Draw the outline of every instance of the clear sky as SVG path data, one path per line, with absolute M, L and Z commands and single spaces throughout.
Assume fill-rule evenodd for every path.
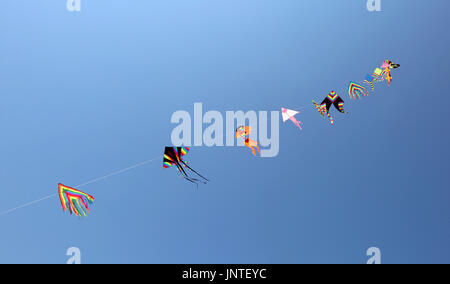
M 170 0 L 128 1 L 83 0 L 81 13 L 68 13 L 65 1 L 2 0 L 0 11 L 0 212 L 57 192 L 57 183 L 75 186 L 149 159 L 161 156 L 175 125 L 169 123 L 172 113 L 179 110 L 193 111 L 194 102 L 201 102 L 205 111 L 297 109 L 303 111 L 296 117 L 305 124 L 302 133 L 291 122 L 280 125 L 280 154 L 274 158 L 254 158 L 247 148 L 225 147 L 194 147 L 186 158 L 194 168 L 212 181 L 198 188 L 179 178 L 175 169 L 164 170 L 159 160 L 133 170 L 80 188 L 97 199 L 88 218 L 82 219 L 63 213 L 56 196 L 0 217 L 0 263 L 65 263 L 67 247 L 80 247 L 83 263 L 366 263 L 366 249 L 373 246 L 380 247 L 383 263 L 450 263 L 449 155 L 448 108 L 440 103 L 449 89 L 450 43 L 447 20 L 450 2 L 442 0 L 422 1 L 382 0 L 382 12 L 367 12 L 365 1 L 309 0 Z M 392 86 L 377 85 L 375 94 L 356 102 L 349 99 L 345 91 L 350 80 L 359 82 L 387 57 L 402 66 L 393 72 Z M 335 126 L 309 106 L 312 100 L 320 101 L 333 89 L 343 96 L 349 115 L 333 112 Z

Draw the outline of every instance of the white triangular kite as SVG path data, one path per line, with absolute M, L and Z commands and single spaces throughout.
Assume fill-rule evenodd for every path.
M 292 117 L 293 117 L 300 112 L 288 109 L 282 108 L 282 114 L 283 122 L 285 122 Z
M 296 119 L 295 116 L 296 115 L 300 113 L 297 111 L 284 108 L 281 108 L 282 112 L 282 116 L 283 122 L 287 122 L 285 121 L 290 120 L 295 124 L 301 129 L 303 129 L 302 128 L 300 124 L 302 123 Z

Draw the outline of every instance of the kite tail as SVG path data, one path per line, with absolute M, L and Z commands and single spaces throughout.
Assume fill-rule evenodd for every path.
M 383 72 L 383 74 L 385 78 L 388 82 L 389 87 L 392 79 L 392 78 L 389 67 L 387 67 Z
M 190 170 L 206 181 L 209 182 L 209 180 L 194 170 L 190 167 L 183 161 L 181 161 L 182 164 Z M 193 180 L 195 180 L 194 178 Z
M 179 161 L 181 162 L 179 163 L 175 163 L 179 172 L 183 175 L 181 176 L 188 181 L 197 185 L 197 188 L 199 183 L 206 184 L 207 184 L 207 182 L 199 180 L 200 179 L 193 178 L 188 175 L 181 164 L 180 163 L 181 163 L 187 167 L 191 170 L 191 171 L 196 172 L 189 168 L 184 161 Z M 205 180 L 209 181 L 206 179 L 205 179 Z M 199 176 L 201 176 L 200 174 Z
M 186 172 L 183 168 L 182 165 L 177 162 L 178 163 L 175 163 L 177 167 L 177 170 L 182 174 L 184 178 L 188 179 L 189 177 Z
M 88 207 L 84 202 L 82 198 L 81 198 L 71 202 L 71 206 L 73 206 L 74 212 L 75 215 L 80 216 L 87 216 L 87 213 L 90 211 Z
M 300 128 L 301 131 L 302 129 L 301 125 L 302 123 L 303 122 L 299 121 L 293 117 L 291 117 L 290 120 L 299 128 Z
M 374 86 L 373 82 L 372 82 L 365 80 L 364 82 L 370 85 L 372 91 L 374 91 Z
M 324 115 L 324 111 L 323 111 L 322 107 L 313 100 L 313 102 L 312 100 L 314 106 L 321 115 Z
M 344 109 L 344 102 L 339 102 L 338 105 L 338 110 L 342 113 L 346 114 L 347 113 Z
M 84 197 L 73 197 L 66 201 L 65 206 L 71 215 L 72 214 L 73 214 L 80 217 L 85 217 L 90 211 L 89 206 L 93 203 L 91 200 L 83 198 Z M 63 211 L 67 211 L 65 210 L 63 209 Z
M 179 171 L 183 173 L 183 176 L 182 177 L 188 181 L 192 183 L 196 184 L 196 185 L 198 189 L 198 185 L 199 183 L 206 184 L 207 184 L 207 182 L 199 180 L 200 179 L 193 178 L 187 175 L 187 174 L 184 170 L 180 164 L 180 166 L 181 170 Z
M 334 125 L 334 120 L 332 116 L 327 112 L 327 115 L 330 120 L 331 124 Z
M 197 185 L 197 189 L 200 182 L 202 184 L 207 184 L 207 182 L 206 181 L 202 181 L 198 179 L 190 177 L 186 178 L 184 178 L 190 182 L 195 183 Z
M 361 99 L 361 96 L 359 92 L 354 92 L 356 93 L 351 93 L 350 96 L 351 99 Z
M 81 217 L 86 216 L 90 212 L 89 205 L 93 204 L 94 198 L 87 194 L 78 190 L 59 184 L 59 188 L 58 190 L 62 207 L 64 212 L 67 211 L 71 214 Z
M 331 116 L 327 110 L 325 110 L 319 105 L 314 101 L 312 101 L 315 107 L 322 116 L 324 116 L 326 114 L 330 120 L 330 121 L 332 125 L 334 124 L 334 120 L 332 116 Z
M 183 178 L 192 183 L 196 184 L 196 185 L 198 189 L 198 185 L 199 183 L 206 184 L 206 182 L 198 180 L 199 179 L 192 178 L 187 176 L 183 176 Z

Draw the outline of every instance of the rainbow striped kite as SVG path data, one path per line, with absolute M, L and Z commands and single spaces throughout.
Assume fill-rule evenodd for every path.
M 58 190 L 61 203 L 64 212 L 69 211 L 71 215 L 72 213 L 80 217 L 85 217 L 90 210 L 88 206 L 93 203 L 94 199 L 92 196 L 80 191 L 62 184 L 58 184 Z
M 369 94 L 366 89 L 362 86 L 351 81 L 349 85 L 348 92 L 351 99 L 357 99 L 355 98 L 361 99 L 361 96 L 369 96 Z
M 344 102 L 342 98 L 333 91 L 331 91 L 329 95 L 324 99 L 320 105 L 313 100 L 313 104 L 318 111 L 322 116 L 327 115 L 332 125 L 334 124 L 334 120 L 332 116 L 331 116 L 329 112 L 332 105 L 340 112 L 345 114 L 347 113 L 344 109 Z

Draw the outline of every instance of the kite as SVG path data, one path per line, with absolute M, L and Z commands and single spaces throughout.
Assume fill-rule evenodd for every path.
M 299 121 L 294 116 L 300 112 L 288 109 L 282 108 L 281 107 L 282 112 L 282 116 L 283 122 L 285 122 L 289 119 L 290 120 L 298 127 L 302 130 L 301 124 L 303 123 Z
M 373 79 L 373 82 L 379 82 L 384 81 L 385 77 L 385 71 L 379 68 L 376 68 L 373 73 L 372 75 Z
M 177 169 L 182 175 L 182 177 L 190 182 L 197 184 L 200 183 L 206 184 L 209 180 L 204 177 L 191 168 L 182 158 L 184 156 L 189 152 L 189 148 L 185 147 L 165 147 L 163 162 L 163 168 L 169 168 L 175 165 Z M 186 168 L 200 177 L 201 179 L 194 178 L 189 176 L 184 168 Z
M 383 73 L 388 81 L 388 82 L 389 87 L 392 80 L 391 71 L 391 69 L 395 69 L 400 67 L 400 64 L 396 64 L 392 62 L 389 60 L 385 60 L 381 66 L 384 70 L 383 69 Z
M 366 89 L 362 86 L 355 83 L 351 81 L 349 85 L 348 92 L 351 99 L 357 99 L 355 98 L 361 99 L 361 95 L 364 96 L 369 96 L 369 94 Z
M 382 69 L 388 68 L 391 69 L 395 69 L 400 67 L 400 64 L 396 64 L 389 60 L 385 60 L 381 66 Z
M 259 153 L 261 153 L 259 146 L 257 141 L 252 140 L 247 136 L 249 136 L 251 131 L 251 127 L 245 126 L 241 126 L 236 129 L 235 136 L 237 138 L 243 138 L 244 140 L 244 145 L 252 150 L 253 155 L 256 156 L 256 152 L 254 147 L 256 147 Z
M 390 67 L 389 60 L 385 60 L 382 64 L 380 68 L 385 69 L 385 68 L 389 68 Z
M 342 113 L 348 113 L 346 112 L 345 112 L 343 107 L 344 103 L 343 99 L 338 96 L 334 91 L 331 91 L 331 92 L 323 101 L 319 106 L 313 99 L 313 103 L 315 107 L 323 117 L 324 113 L 325 114 L 329 117 L 331 124 L 335 124 L 334 123 L 333 117 L 329 114 L 329 112 L 331 105 L 334 105 L 337 110 Z
M 70 213 L 80 217 L 85 217 L 90 212 L 89 205 L 93 203 L 94 199 L 92 196 L 80 191 L 62 184 L 58 184 L 58 190 L 61 203 L 64 212 L 69 211 Z
M 365 83 L 369 84 L 372 90 L 373 91 L 374 91 L 374 87 L 373 80 L 374 80 L 373 76 L 372 76 L 369 74 L 367 74 L 365 79 L 364 82 Z

